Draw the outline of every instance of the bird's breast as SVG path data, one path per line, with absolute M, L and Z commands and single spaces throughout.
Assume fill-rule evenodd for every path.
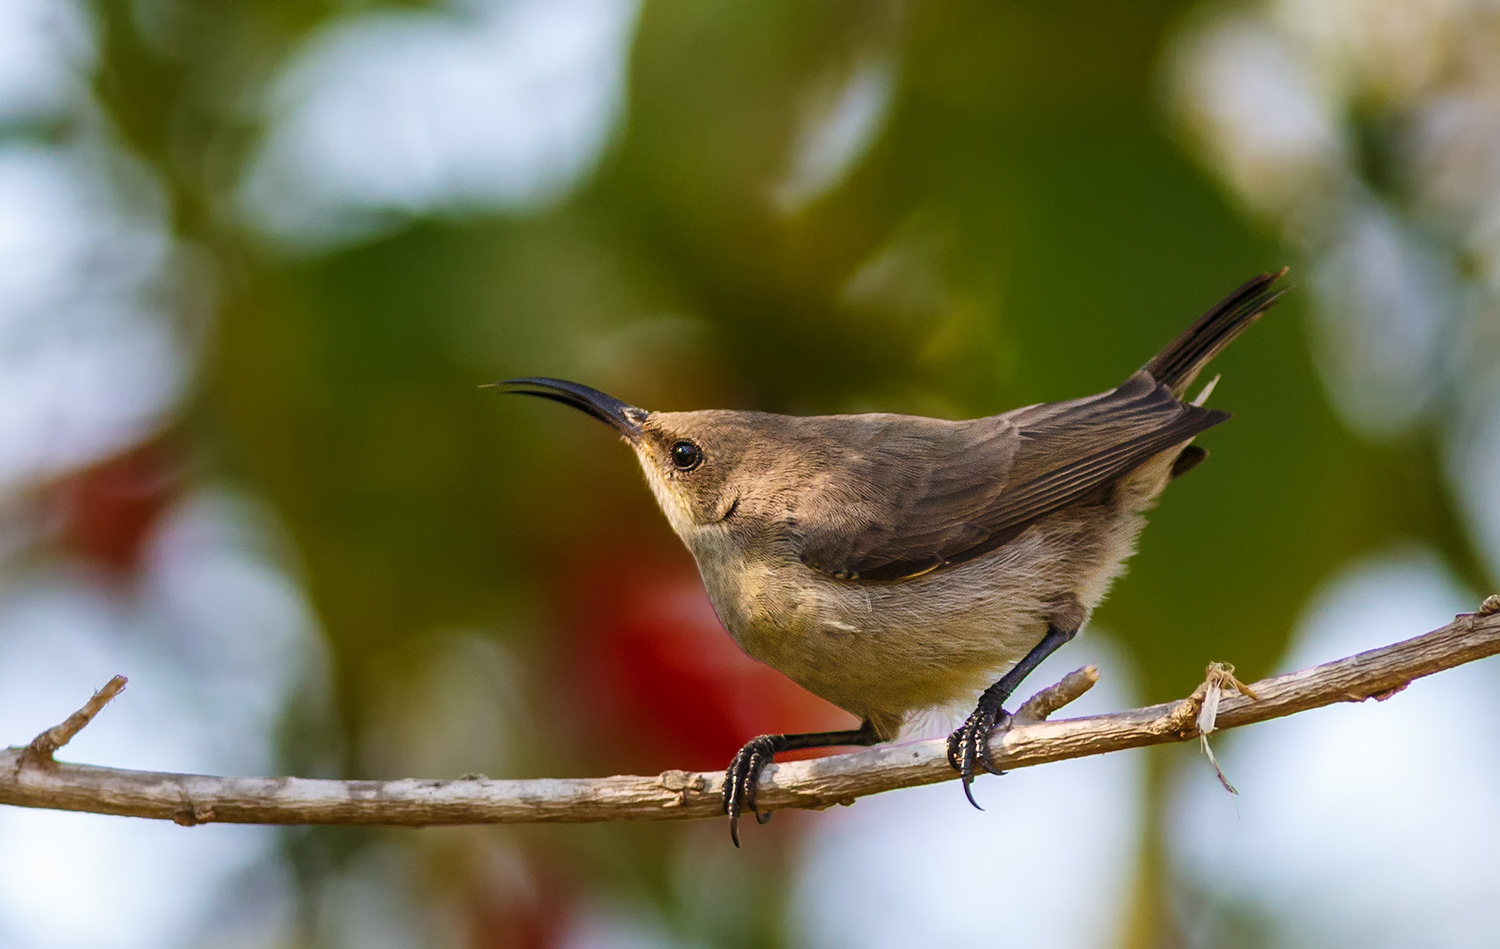
M 1045 596 L 1050 590 L 1034 583 L 1037 551 L 1029 539 L 1002 553 L 908 580 L 884 582 L 841 581 L 811 569 L 792 556 L 781 558 L 723 556 L 724 551 L 694 551 L 709 595 L 723 625 L 749 655 L 776 668 L 815 693 L 855 713 L 896 720 L 912 709 L 968 700 L 1039 641 L 1046 628 Z

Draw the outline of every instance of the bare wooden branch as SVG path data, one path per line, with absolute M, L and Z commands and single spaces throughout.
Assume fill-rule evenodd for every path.
M 722 816 L 722 775 L 671 771 L 655 776 L 620 776 L 590 779 L 333 781 L 283 777 L 222 777 L 123 770 L 55 762 L 42 751 L 56 737 L 58 748 L 108 701 L 108 686 L 80 712 L 27 747 L 0 752 L 0 804 L 172 820 L 187 825 L 215 822 L 278 824 L 346 824 L 411 826 L 529 822 L 582 822 L 672 820 Z M 1478 613 L 1465 614 L 1436 631 L 1316 667 L 1251 683 L 1247 692 L 1223 690 L 1213 723 L 1217 729 L 1237 727 L 1340 702 L 1390 698 L 1418 678 L 1500 652 L 1500 598 L 1490 597 Z M 1123 712 L 1051 722 L 1044 718 L 1091 687 L 1098 672 L 1086 668 L 1033 697 L 1017 715 L 1017 722 L 997 743 L 995 764 L 1006 770 L 1198 737 L 1205 686 L 1186 699 Z M 824 808 L 870 794 L 953 779 L 943 740 L 881 746 L 852 753 L 771 766 L 764 774 L 757 798 L 761 809 Z

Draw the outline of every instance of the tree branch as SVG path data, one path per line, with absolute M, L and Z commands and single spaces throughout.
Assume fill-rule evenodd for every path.
M 0 804 L 173 820 L 178 823 L 345 824 L 413 826 L 529 822 L 582 822 L 671 820 L 722 816 L 722 774 L 669 771 L 655 777 L 621 776 L 589 779 L 336 781 L 282 777 L 224 777 L 135 771 L 54 762 L 50 754 L 80 730 L 125 684 L 117 676 L 79 712 L 26 747 L 0 752 Z M 1081 670 L 1028 700 L 996 747 L 995 764 L 1006 770 L 1198 737 L 1204 731 L 1246 725 L 1339 702 L 1388 699 L 1419 678 L 1500 652 L 1500 596 L 1491 596 L 1480 609 L 1433 632 L 1316 667 L 1251 683 L 1245 691 L 1218 690 L 1225 674 L 1222 666 L 1189 698 L 1130 711 L 1049 722 L 1045 717 L 1087 690 L 1098 676 L 1092 668 Z M 761 809 L 824 808 L 873 793 L 954 779 L 943 740 L 891 745 L 767 768 L 757 796 Z M 1216 714 L 1204 714 L 1204 697 L 1211 693 L 1218 699 Z

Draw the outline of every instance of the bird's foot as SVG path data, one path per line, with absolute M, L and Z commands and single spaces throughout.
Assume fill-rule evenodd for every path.
M 981 697 L 979 704 L 963 725 L 949 736 L 947 754 L 950 765 L 960 774 L 967 799 L 977 809 L 982 809 L 976 802 L 971 789 L 977 765 L 992 774 L 999 775 L 1004 773 L 993 765 L 990 748 L 991 736 L 998 726 L 1008 728 L 1012 717 L 996 702 L 986 701 L 987 697 Z
M 736 847 L 740 846 L 738 825 L 741 814 L 747 811 L 755 814 L 758 823 L 764 824 L 771 819 L 771 812 L 763 814 L 756 809 L 756 792 L 760 773 L 764 766 L 773 762 L 775 753 L 778 749 L 777 736 L 761 735 L 746 743 L 735 756 L 726 771 L 723 795 L 725 813 L 729 816 L 732 841 Z

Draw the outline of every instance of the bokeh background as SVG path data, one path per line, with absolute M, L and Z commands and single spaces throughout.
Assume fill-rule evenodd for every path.
M 1211 659 L 1233 661 L 1247 680 L 1426 631 L 1496 588 L 1500 545 L 1500 6 L 1488 0 L 1245 0 L 1213 3 L 948 0 L 459 0 L 380 4 L 355 0 L 0 0 L 0 742 L 23 743 L 119 672 L 132 686 L 66 753 L 72 760 L 151 769 L 357 777 L 570 776 L 718 767 L 753 733 L 848 726 L 850 719 L 745 658 L 719 629 L 692 568 L 611 432 L 574 412 L 475 388 L 516 374 L 572 377 L 649 408 L 739 407 L 802 413 L 886 410 L 961 418 L 1101 390 L 1119 382 L 1203 309 L 1251 274 L 1290 263 L 1293 292 L 1220 360 L 1216 403 L 1237 417 L 1205 438 L 1212 461 L 1172 488 L 1127 576 L 1083 636 L 1037 676 L 1099 661 L 1106 679 L 1079 709 L 1110 709 L 1186 695 Z M 1493 946 L 1499 937 L 1500 669 L 1493 660 L 1417 683 L 1390 703 L 1324 710 L 1220 737 L 1218 755 L 1242 796 L 1230 799 L 1192 746 L 1122 754 L 982 779 L 975 813 L 953 785 L 893 793 L 826 814 L 781 814 L 734 852 L 723 824 L 410 830 L 176 827 L 89 815 L 0 811 L 0 944 L 9 947 L 839 947 L 984 944 L 1065 947 Z M 911 733 L 942 734 L 941 715 Z

